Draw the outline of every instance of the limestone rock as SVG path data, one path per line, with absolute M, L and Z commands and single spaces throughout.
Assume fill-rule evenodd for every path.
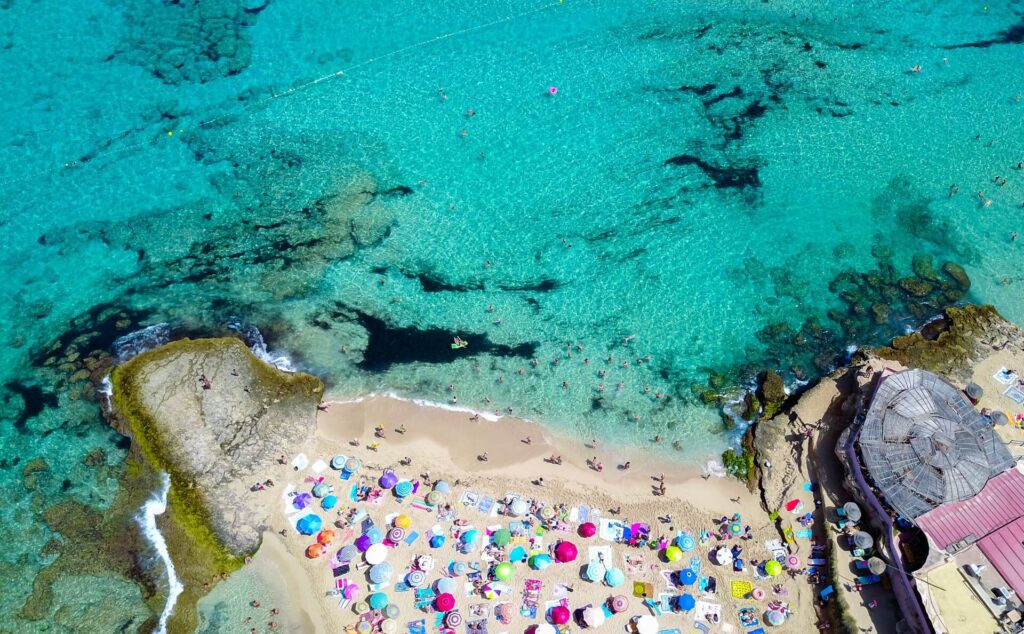
M 971 287 L 971 282 L 969 277 L 963 267 L 953 262 L 947 261 L 942 266 L 942 271 L 951 278 L 959 285 L 961 289 L 966 290 Z

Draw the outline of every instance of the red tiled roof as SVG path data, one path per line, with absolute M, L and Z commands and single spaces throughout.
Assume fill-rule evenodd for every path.
M 916 522 L 939 548 L 945 550 L 951 545 L 967 538 L 974 542 L 1024 516 L 1024 474 L 1016 468 L 1011 468 L 989 480 L 978 494 L 966 500 L 945 504 L 918 517 Z M 1018 548 L 1024 549 L 1017 540 Z
M 1018 597 L 1024 596 L 1024 539 L 1024 516 L 1006 525 L 985 537 L 978 542 L 978 546 L 995 568 L 1014 591 Z

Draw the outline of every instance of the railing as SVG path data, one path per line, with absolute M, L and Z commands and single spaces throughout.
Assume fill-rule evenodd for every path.
M 925 615 L 920 602 L 911 583 L 909 574 L 905 570 L 902 559 L 893 539 L 894 528 L 891 518 L 878 501 L 864 477 L 861 464 L 856 454 L 855 442 L 859 437 L 862 427 L 858 424 L 848 438 L 844 449 L 851 474 L 875 515 L 884 526 L 884 539 L 894 565 L 888 567 L 887 574 L 891 582 L 897 602 L 911 629 L 919 634 L 928 634 L 932 631 L 929 620 Z

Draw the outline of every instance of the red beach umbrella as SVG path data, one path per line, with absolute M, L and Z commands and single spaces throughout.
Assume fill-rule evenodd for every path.
M 562 605 L 558 605 L 551 610 L 550 615 L 552 622 L 557 625 L 568 623 L 571 615 L 569 609 Z
M 435 600 L 435 607 L 442 612 L 446 612 L 454 608 L 455 604 L 455 599 L 453 595 L 449 593 L 441 593 Z
M 578 529 L 578 534 L 582 537 L 587 538 L 592 537 L 597 534 L 597 529 L 596 525 L 590 522 L 587 522 L 580 525 Z
M 555 555 L 557 560 L 562 563 L 573 562 L 577 557 L 578 551 L 576 546 L 572 542 L 562 541 L 555 547 Z

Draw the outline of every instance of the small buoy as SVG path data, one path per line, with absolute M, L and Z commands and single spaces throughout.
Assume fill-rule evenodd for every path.
M 171 130 L 167 132 L 167 136 L 172 137 L 173 135 L 173 130 Z
M 558 88 L 554 86 L 550 86 L 548 89 L 548 93 L 551 95 L 556 95 L 558 92 Z

